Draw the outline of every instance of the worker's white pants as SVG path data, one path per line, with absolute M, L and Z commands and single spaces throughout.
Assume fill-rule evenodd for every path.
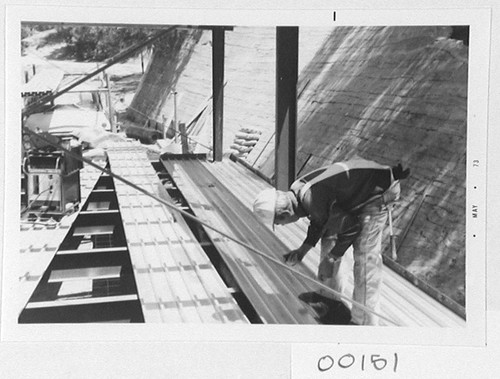
M 325 259 L 330 261 L 328 263 L 324 262 L 329 266 L 328 268 L 332 272 L 327 274 L 318 270 L 318 280 L 325 285 L 339 293 L 344 294 L 345 288 L 344 290 L 345 274 L 341 271 L 342 265 L 341 267 L 342 257 L 334 261 L 328 259 L 328 254 L 335 246 L 337 239 L 336 233 L 335 235 L 324 235 L 321 240 L 320 257 L 320 262 L 323 262 Z M 319 289 L 319 293 L 324 296 L 330 298 L 340 301 L 342 299 L 323 289 Z
M 388 216 L 386 203 L 391 203 L 399 199 L 400 191 L 399 181 L 395 183 L 384 195 L 384 200 L 378 200 L 365 206 L 359 216 L 362 228 L 360 234 L 353 243 L 353 250 L 354 266 L 353 271 L 354 281 L 353 300 L 378 313 L 380 300 L 380 290 L 382 282 L 382 238 L 384 229 Z M 331 276 L 326 276 L 318 270 L 318 280 L 332 289 L 344 295 L 347 276 L 345 265 L 342 265 L 342 258 L 331 263 Z M 378 325 L 378 317 L 353 304 L 351 311 L 351 321 L 360 325 Z M 336 243 L 336 236 L 325 233 L 321 241 L 321 249 L 320 262 L 324 260 Z M 343 300 L 333 295 L 329 292 L 320 289 L 321 295 L 339 300 Z
M 381 256 L 383 230 L 388 217 L 386 208 L 374 205 L 366 207 L 360 216 L 360 221 L 362 225 L 361 233 L 354 242 L 353 246 L 354 268 L 353 272 L 354 278 L 354 283 L 353 300 L 379 313 L 380 289 L 382 282 L 382 254 Z M 354 303 L 351 310 L 351 320 L 355 323 L 361 325 L 378 325 L 378 317 L 369 312 L 364 311 Z
M 379 309 L 380 289 L 382 281 L 382 264 L 381 247 L 383 230 L 387 219 L 387 210 L 381 209 L 380 203 L 376 206 L 367 206 L 359 218 L 362 226 L 361 232 L 354 242 L 353 247 L 354 268 L 353 272 L 354 280 L 353 300 L 375 311 Z M 324 273 L 318 271 L 318 280 L 338 293 L 345 295 L 345 284 L 348 274 L 345 265 L 342 265 L 342 257 L 335 261 L 331 261 L 331 276 L 325 276 Z M 364 311 L 354 304 L 351 310 L 351 320 L 360 325 L 377 325 L 378 321 L 376 316 Z M 321 241 L 320 261 L 328 259 L 327 255 L 335 245 L 337 236 L 333 236 L 324 236 Z M 343 300 L 325 290 L 320 290 L 321 295 L 338 300 Z

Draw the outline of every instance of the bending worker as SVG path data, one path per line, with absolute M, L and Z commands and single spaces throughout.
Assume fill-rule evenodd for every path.
M 254 213 L 267 225 L 292 223 L 303 217 L 309 217 L 310 223 L 306 238 L 300 247 L 283 256 L 288 265 L 294 265 L 301 261 L 311 248 L 321 239 L 320 263 L 318 269 L 318 280 L 338 293 L 342 293 L 344 285 L 339 269 L 342 257 L 349 246 L 353 244 L 354 268 L 354 283 L 353 300 L 373 310 L 378 312 L 382 274 L 382 236 L 388 215 L 387 209 L 400 198 L 400 187 L 399 180 L 408 177 L 410 169 L 404 170 L 400 164 L 395 167 L 384 166 L 372 161 L 357 159 L 330 165 L 313 171 L 296 180 L 287 192 L 270 189 L 262 191 L 257 197 L 254 203 Z M 361 325 L 378 325 L 377 317 L 353 304 L 351 311 L 351 323 Z M 325 291 L 319 291 L 324 296 L 336 300 L 340 299 Z

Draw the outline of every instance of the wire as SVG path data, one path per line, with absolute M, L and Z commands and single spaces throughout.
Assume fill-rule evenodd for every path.
M 222 236 L 244 247 L 271 262 L 301 277 L 334 295 L 347 301 L 363 310 L 372 314 L 398 327 L 396 322 L 364 305 L 355 301 L 349 297 L 344 295 L 339 292 L 334 290 L 322 283 L 288 266 L 276 258 L 271 257 L 246 243 L 220 230 L 206 222 L 199 219 L 195 216 L 179 208 L 175 205 L 155 195 L 140 187 L 121 176 L 112 172 L 112 171 L 96 164 L 92 161 L 73 152 L 47 139 L 43 136 L 37 136 L 39 138 L 63 151 L 68 155 L 76 159 L 78 159 L 120 181 L 151 198 L 184 216 L 218 233 Z M 27 134 L 35 135 L 37 134 L 26 127 L 23 128 Z
M 181 136 L 183 136 L 190 140 L 195 142 L 199 145 L 205 148 L 210 151 L 214 150 L 212 148 L 201 143 L 195 139 L 186 134 L 179 132 L 181 131 L 175 130 L 174 131 L 175 133 Z M 129 106 L 128 108 L 141 115 L 149 119 L 161 124 L 162 122 L 153 118 L 134 108 Z
M 44 193 L 52 190 L 52 185 L 50 185 L 47 189 L 41 192 L 22 210 L 20 216 L 22 217 L 24 213 L 29 210 L 34 202 L 37 201 L 40 196 Z

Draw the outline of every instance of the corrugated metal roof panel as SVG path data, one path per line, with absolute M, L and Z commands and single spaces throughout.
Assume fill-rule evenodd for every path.
M 232 241 L 209 229 L 205 230 L 222 256 L 242 290 L 250 301 L 263 321 L 267 323 L 292 323 L 313 324 L 317 323 L 315 318 L 316 314 L 298 299 L 298 295 L 310 291 L 311 287 L 300 281 L 295 281 L 289 272 L 269 264 L 264 258 L 250 252 L 244 247 Z M 195 213 L 197 217 L 213 225 L 217 225 L 218 229 L 256 247 L 270 256 L 276 257 L 285 247 L 275 238 L 273 239 L 270 231 L 257 222 L 252 213 L 239 204 L 238 200 L 210 174 L 200 162 L 195 160 L 180 160 L 171 159 L 162 161 L 168 171 Z
M 392 319 L 402 326 L 465 326 L 465 321 L 446 307 L 388 268 L 384 266 L 384 276 L 381 299 L 381 313 Z M 235 195 L 250 210 L 255 197 L 260 190 L 271 186 L 249 170 L 239 164 L 229 160 L 225 160 L 221 162 L 203 162 L 202 164 Z M 284 226 L 276 226 L 276 234 L 283 243 L 291 249 L 298 247 L 303 241 L 307 230 L 307 222 L 300 220 L 296 223 Z M 303 260 L 302 269 L 311 275 L 315 275 L 319 261 L 319 248 L 315 247 Z M 343 264 L 347 270 L 353 265 L 352 252 L 350 248 L 344 258 Z M 353 286 L 353 279 L 351 274 L 345 293 L 351 293 Z
M 172 214 L 167 207 L 116 179 L 115 185 L 139 295 L 146 322 L 218 322 L 247 322 L 246 318 L 187 225 L 181 217 Z M 111 168 L 113 172 L 163 198 L 169 198 L 149 161 L 143 148 L 121 144 L 117 144 L 107 149 Z M 225 307 L 219 306 L 219 298 Z

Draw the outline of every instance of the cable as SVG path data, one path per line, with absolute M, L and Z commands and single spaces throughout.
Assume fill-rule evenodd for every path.
M 179 132 L 181 131 L 175 130 L 174 131 L 175 133 L 181 136 L 183 136 L 190 140 L 195 142 L 199 145 L 205 148 L 210 151 L 214 150 L 212 148 L 201 143 L 195 139 L 186 134 Z M 154 119 L 138 110 L 134 108 L 129 106 L 128 108 L 141 115 L 149 119 L 161 124 L 163 122 L 157 121 L 159 120 Z
M 288 266 L 281 261 L 267 255 L 246 243 L 220 230 L 206 222 L 199 219 L 195 216 L 185 211 L 157 196 L 140 187 L 119 175 L 115 174 L 110 170 L 96 164 L 90 160 L 79 155 L 47 139 L 43 136 L 38 135 L 26 127 L 23 127 L 23 130 L 30 135 L 35 135 L 39 138 L 63 151 L 68 155 L 83 162 L 120 181 L 149 197 L 150 197 L 162 204 L 184 216 L 218 233 L 222 236 L 244 247 L 271 262 L 311 282 L 330 293 L 355 305 L 366 312 L 368 312 L 398 327 L 396 322 L 362 304 L 355 301 L 349 297 L 338 292 L 310 277 Z
M 20 216 L 22 217 L 23 214 L 30 209 L 33 203 L 38 200 L 39 197 L 44 193 L 52 190 L 52 185 L 50 185 L 47 189 L 41 192 L 22 210 Z

